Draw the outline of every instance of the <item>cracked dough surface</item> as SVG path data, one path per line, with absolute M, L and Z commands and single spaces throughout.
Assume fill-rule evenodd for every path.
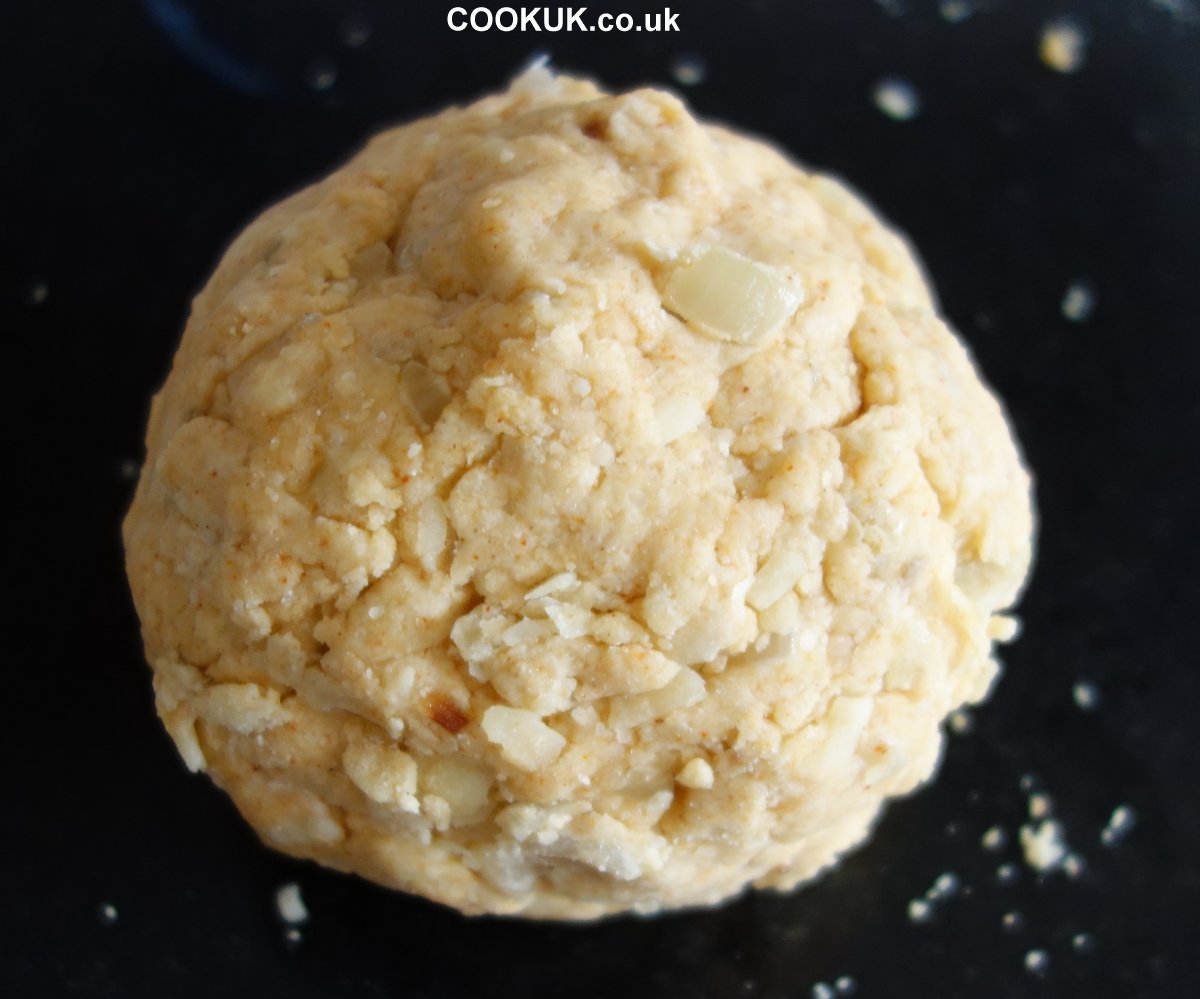
M 124 529 L 128 567 L 161 717 L 189 768 L 207 772 L 271 846 L 469 911 L 571 919 L 717 902 L 750 884 L 786 888 L 811 877 L 865 837 L 884 799 L 917 787 L 936 767 L 946 713 L 985 696 L 997 670 L 991 644 L 1014 630 L 1001 612 L 1016 598 L 1031 559 L 1030 486 L 1000 408 L 941 319 L 907 247 L 836 181 L 803 170 L 763 144 L 694 120 L 675 97 L 648 89 L 611 97 L 588 83 L 533 69 L 502 94 L 380 134 L 341 169 L 262 214 L 233 243 L 194 305 L 169 378 L 152 405 L 145 464 Z M 679 269 L 711 247 L 764 281 L 784 319 L 742 341 L 665 302 Z

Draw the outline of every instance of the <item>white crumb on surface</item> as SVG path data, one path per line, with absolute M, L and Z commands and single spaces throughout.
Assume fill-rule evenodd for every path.
M 1100 704 L 1100 693 L 1095 684 L 1085 681 L 1080 681 L 1075 684 L 1072 689 L 1073 700 L 1080 709 L 1086 711 L 1094 711 Z
M 1200 19 L 1196 6 L 1191 0 L 1150 0 L 1150 5 L 1158 9 L 1172 18 L 1184 22 L 1193 22 Z
M 1005 913 L 1001 918 L 1001 924 L 1003 929 L 1007 932 L 1015 932 L 1021 929 L 1024 924 L 1024 918 L 1022 914 L 1016 911 L 1011 911 Z
M 1007 841 L 1007 835 L 1004 829 L 999 826 L 992 826 L 983 833 L 980 842 L 982 847 L 986 850 L 994 852 L 1003 848 Z
M 97 910 L 99 919 L 102 924 L 109 926 L 113 925 L 118 921 L 119 915 L 116 906 L 109 902 L 104 902 L 99 905 Z
M 299 943 L 302 939 L 302 934 L 300 930 L 294 926 L 286 929 L 284 933 L 284 937 L 287 942 L 294 945 Z
M 932 914 L 932 908 L 930 904 L 922 899 L 912 899 L 908 904 L 907 911 L 909 920 L 914 923 L 923 923 L 928 921 Z
M 1036 777 L 1032 774 L 1027 773 L 1022 776 L 1019 781 L 1019 787 L 1021 791 L 1028 793 L 1035 787 L 1037 782 Z
M 1050 813 L 1052 809 L 1052 799 L 1044 793 L 1039 792 L 1031 795 L 1028 800 L 1028 810 L 1030 819 L 1041 819 L 1047 817 Z
M 1085 62 L 1088 38 L 1080 24 L 1072 18 L 1060 18 L 1048 22 L 1043 26 L 1039 44 L 1039 55 L 1042 62 L 1048 67 L 1060 73 L 1068 74 L 1078 72 L 1083 66 Z
M 1096 305 L 1096 293 L 1092 285 L 1085 280 L 1080 279 L 1072 282 L 1067 288 L 1062 299 L 1060 308 L 1063 316 L 1070 321 L 1077 323 L 1086 322 L 1094 312 Z
M 1011 863 L 1006 863 L 999 866 L 996 871 L 996 877 L 999 882 L 1003 884 L 1010 884 L 1016 881 L 1019 875 L 1019 870 L 1015 864 Z
M 43 281 L 36 281 L 30 286 L 27 297 L 28 303 L 33 306 L 39 305 L 47 301 L 49 289 L 47 283 Z
M 834 984 L 836 988 L 837 992 L 843 995 L 852 995 L 856 990 L 857 984 L 854 978 L 848 975 L 838 976 Z
M 714 782 L 714 775 L 711 765 L 703 759 L 697 757 L 689 761 L 681 770 L 676 778 L 677 782 L 686 787 L 701 790 L 712 789 Z
M 1032 949 L 1027 952 L 1024 959 L 1025 968 L 1030 972 L 1037 975 L 1044 974 L 1049 965 L 1049 955 L 1044 949 Z
M 907 911 L 909 920 L 914 923 L 925 923 L 931 919 L 937 906 L 957 894 L 961 886 L 961 880 L 955 872 L 947 871 L 938 876 L 922 898 L 916 898 L 909 901 Z
M 948 724 L 952 732 L 959 735 L 964 735 L 970 733 L 974 727 L 974 718 L 969 712 L 960 708 L 951 712 L 948 718 Z
M 893 121 L 906 121 L 912 119 L 920 112 L 921 105 L 919 96 L 914 86 L 907 80 L 897 77 L 887 77 L 879 81 L 873 89 L 872 98 L 876 108 Z
M 1100 835 L 1101 842 L 1106 846 L 1114 846 L 1124 839 L 1136 823 L 1136 816 L 1132 808 L 1127 805 L 1121 805 L 1115 808 Z
M 324 92 L 330 90 L 336 82 L 338 74 L 337 66 L 330 59 L 322 58 L 310 63 L 305 73 L 305 79 L 309 88 L 318 92 Z
M 290 924 L 300 924 L 307 921 L 309 914 L 302 898 L 299 885 L 294 882 L 290 882 L 281 886 L 276 893 L 275 900 L 278 913 L 283 921 Z
M 817 982 L 812 986 L 811 993 L 812 999 L 834 999 L 836 993 L 833 987 L 824 982 Z
M 940 16 L 949 23 L 957 24 L 967 20 L 976 12 L 969 0 L 943 0 L 939 5 Z
M 1074 879 L 1082 876 L 1086 870 L 1086 861 L 1081 855 L 1074 853 L 1068 853 L 1062 863 L 1062 870 L 1069 878 Z
M 1038 872 L 1046 872 L 1057 869 L 1063 862 L 1068 853 L 1061 824 L 1055 820 L 1047 819 L 1035 825 L 1029 824 L 1022 826 L 1019 832 L 1019 838 L 1026 864 Z
M 932 903 L 939 902 L 954 896 L 958 891 L 961 883 L 957 874 L 953 872 L 945 872 L 936 879 L 934 883 L 926 893 L 926 900 Z
M 704 59 L 696 53 L 686 53 L 678 56 L 672 61 L 670 69 L 673 78 L 680 84 L 686 86 L 694 86 L 703 82 L 707 77 L 707 65 Z
M 1092 934 L 1085 932 L 1081 932 L 1074 935 L 1072 939 L 1072 946 L 1075 951 L 1081 953 L 1087 953 L 1093 950 L 1097 944 L 1095 938 Z
M 362 18 L 351 17 L 344 21 L 341 28 L 341 38 L 344 45 L 349 48 L 360 48 L 370 39 L 372 32 L 372 26 Z

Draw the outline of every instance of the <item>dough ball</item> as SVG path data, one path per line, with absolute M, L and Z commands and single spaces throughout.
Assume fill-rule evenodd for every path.
M 1013 630 L 1001 611 L 1016 598 L 1030 562 L 1030 484 L 1000 409 L 941 318 L 906 245 L 838 182 L 803 170 L 763 143 L 696 121 L 673 95 L 648 89 L 611 97 L 590 84 L 533 68 L 502 94 L 382 133 L 336 173 L 265 212 L 236 239 L 194 304 L 173 368 L 151 411 L 145 463 L 125 529 L 128 568 L 162 719 L 189 768 L 210 774 L 270 846 L 471 912 L 576 919 L 715 903 L 751 885 L 789 889 L 864 839 L 883 802 L 931 776 L 947 712 L 985 696 L 996 673 L 991 644 Z

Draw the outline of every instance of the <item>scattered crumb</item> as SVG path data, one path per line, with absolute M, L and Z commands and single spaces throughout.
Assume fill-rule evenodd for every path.
M 32 306 L 40 305 L 46 301 L 48 297 L 48 285 L 43 281 L 36 281 L 30 287 L 27 296 L 28 303 Z
M 1151 6 L 1160 10 L 1172 18 L 1186 23 L 1200 20 L 1195 7 L 1191 0 L 1150 0 Z
M 1115 845 L 1125 838 L 1136 823 L 1136 815 L 1130 806 L 1122 805 L 1114 809 L 1107 824 L 1100 834 L 1101 843 L 1110 847 Z
M 1083 279 L 1079 279 L 1072 282 L 1067 288 L 1061 303 L 1061 314 L 1070 321 L 1078 323 L 1086 322 L 1094 311 L 1096 304 L 1096 293 L 1091 283 Z
M 986 850 L 994 852 L 1003 848 L 1007 841 L 1007 835 L 1004 829 L 999 826 L 992 826 L 984 832 L 980 840 L 982 847 Z
M 694 86 L 703 82 L 707 77 L 707 66 L 705 60 L 697 54 L 693 53 L 680 54 L 674 59 L 670 67 L 672 75 L 677 82 L 685 86 Z
M 838 993 L 845 995 L 852 995 L 856 991 L 857 985 L 855 981 L 851 976 L 844 975 L 837 978 L 834 984 Z
M 939 5 L 939 12 L 942 18 L 949 23 L 956 24 L 968 20 L 975 12 L 973 6 L 968 0 L 944 0 Z
M 1048 872 L 1061 866 L 1068 851 L 1063 837 L 1061 824 L 1054 820 L 1048 819 L 1039 823 L 1036 827 L 1031 824 L 1023 825 L 1019 831 L 1019 838 L 1027 865 L 1040 872 Z
M 302 933 L 297 927 L 288 927 L 284 933 L 284 938 L 287 943 L 291 945 L 296 945 L 300 943 L 302 939 Z
M 1096 943 L 1095 937 L 1091 934 L 1086 932 L 1082 932 L 1074 935 L 1072 939 L 1072 946 L 1075 951 L 1081 953 L 1089 953 L 1094 950 Z
M 290 882 L 281 886 L 277 891 L 275 899 L 278 913 L 283 921 L 290 924 L 297 924 L 304 923 L 309 918 L 309 914 L 301 896 L 299 885 L 294 882 Z
M 341 28 L 341 38 L 344 45 L 350 48 L 358 48 L 364 45 L 369 39 L 372 33 L 372 26 L 362 19 L 350 17 L 343 22 Z
M 1046 23 L 1042 30 L 1039 47 L 1039 54 L 1042 62 L 1051 69 L 1064 74 L 1074 73 L 1080 70 L 1084 64 L 1088 39 L 1079 23 L 1070 18 L 1060 18 Z
M 1004 914 L 1001 918 L 1001 925 L 1006 932 L 1015 932 L 1023 928 L 1024 922 L 1024 916 L 1020 913 L 1015 911 L 1011 911 Z
M 112 903 L 104 902 L 99 905 L 97 911 L 99 920 L 103 926 L 111 926 L 116 924 L 119 916 L 117 908 Z
M 1049 963 L 1049 955 L 1044 949 L 1030 949 L 1025 956 L 1024 963 L 1027 970 L 1032 973 L 1038 975 L 1044 974 L 1048 967 Z
M 835 999 L 835 989 L 825 982 L 817 982 L 812 987 L 811 994 L 813 999 Z
M 895 121 L 906 121 L 915 117 L 920 112 L 920 99 L 913 85 L 904 79 L 890 76 L 879 81 L 873 90 L 873 100 L 877 108 L 888 117 Z
M 950 728 L 955 734 L 962 735 L 970 733 L 974 727 L 974 720 L 972 715 L 966 710 L 959 708 L 950 713 L 947 720 Z
M 1067 876 L 1072 879 L 1077 879 L 1085 873 L 1086 869 L 1086 862 L 1083 857 L 1078 854 L 1073 853 L 1069 853 L 1064 859 L 1062 863 L 1062 869 Z
M 908 904 L 908 917 L 911 922 L 916 923 L 923 923 L 928 921 L 932 914 L 932 908 L 929 903 L 921 899 L 912 899 Z
M 1080 710 L 1089 711 L 1095 710 L 1100 704 L 1100 694 L 1098 688 L 1090 682 L 1080 681 L 1075 684 L 1072 690 L 1073 699 Z
M 1040 819 L 1049 815 L 1052 808 L 1052 799 L 1045 793 L 1038 792 L 1031 795 L 1028 800 L 1028 811 L 1031 819 Z
M 1033 774 L 1027 773 L 1022 776 L 1019 781 L 1019 785 L 1020 790 L 1027 793 L 1033 789 L 1037 783 L 1037 779 Z
M 996 877 L 999 882 L 1003 884 L 1010 884 L 1016 881 L 1019 876 L 1019 870 L 1015 864 L 1011 863 L 1006 863 L 999 866 L 996 871 Z
M 910 900 L 908 904 L 908 918 L 915 923 L 923 923 L 930 920 L 937 905 L 944 902 L 959 892 L 961 885 L 960 877 L 955 873 L 948 871 L 938 876 L 922 898 Z
M 951 897 L 956 894 L 960 886 L 960 878 L 953 872 L 945 872 L 939 876 L 931 887 L 926 893 L 925 897 L 928 902 L 935 903 Z
M 336 65 L 330 59 L 318 59 L 310 63 L 305 73 L 305 80 L 310 89 L 320 92 L 327 91 L 333 87 L 337 79 L 338 73 Z

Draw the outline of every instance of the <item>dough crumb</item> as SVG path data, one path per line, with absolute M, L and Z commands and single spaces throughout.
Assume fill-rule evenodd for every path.
M 1071 18 L 1060 18 L 1046 23 L 1043 27 L 1039 45 L 1039 54 L 1042 62 L 1048 67 L 1060 73 L 1067 74 L 1078 72 L 1083 66 L 1085 60 L 1088 41 L 1087 35 L 1079 22 Z
M 942 18 L 949 23 L 954 24 L 962 23 L 972 17 L 975 12 L 973 5 L 969 0 L 943 0 L 939 5 L 939 12 Z
M 714 773 L 709 763 L 701 758 L 693 758 L 682 769 L 676 778 L 677 782 L 686 787 L 706 790 L 712 788 L 714 783 Z
M 332 60 L 325 58 L 314 60 L 307 68 L 305 74 L 305 80 L 310 89 L 319 92 L 324 92 L 330 90 L 336 82 L 338 75 L 338 70 L 336 65 Z
M 1007 841 L 1007 835 L 1004 829 L 999 826 L 992 826 L 984 832 L 981 838 L 981 844 L 984 849 L 991 852 L 996 852 L 1002 849 L 1005 845 Z
M 1093 683 L 1086 681 L 1079 681 L 1072 687 L 1072 696 L 1075 703 L 1081 710 L 1090 712 L 1095 710 L 1099 707 L 1101 698 L 1098 687 Z
M 310 916 L 301 896 L 300 886 L 296 883 L 292 882 L 283 885 L 277 890 L 275 898 L 277 912 L 284 922 L 290 924 L 298 924 L 306 922 Z
M 1016 864 L 1010 863 L 1003 863 L 996 870 L 996 879 L 1001 884 L 1013 884 L 1019 877 L 1019 870 Z
M 948 724 L 952 732 L 957 735 L 963 735 L 970 734 L 974 728 L 974 718 L 972 714 L 966 710 L 960 708 L 952 712 L 948 717 Z
M 1046 872 L 1059 868 L 1067 854 L 1067 848 L 1065 843 L 1061 823 L 1048 818 L 1035 826 L 1030 824 L 1023 825 L 1019 831 L 1019 837 L 1026 863 L 1032 868 L 1040 872 Z
M 877 109 L 894 121 L 907 121 L 917 116 L 921 109 L 920 98 L 914 86 L 907 80 L 897 77 L 888 77 L 879 81 L 873 91 L 873 100 Z
M 676 57 L 671 64 L 671 74 L 679 84 L 686 86 L 695 86 L 705 81 L 707 77 L 707 63 L 699 54 L 687 53 Z
M 1044 949 L 1031 949 L 1026 954 L 1024 960 L 1024 966 L 1031 973 L 1038 976 L 1044 975 L 1049 966 L 1049 955 Z
M 1101 832 L 1100 837 L 1102 844 L 1108 847 L 1116 846 L 1127 836 L 1136 823 L 1136 815 L 1131 807 L 1127 805 L 1120 805 L 1112 812 L 1107 824 Z
M 922 899 L 914 899 L 909 901 L 907 910 L 909 920 L 914 923 L 923 923 L 928 922 L 932 915 L 933 909 L 929 903 Z
M 1090 283 L 1084 280 L 1078 280 L 1070 284 L 1064 294 L 1060 307 L 1062 315 L 1071 322 L 1084 323 L 1090 318 L 1096 308 L 1096 291 Z
M 119 916 L 116 906 L 108 902 L 104 902 L 99 905 L 97 911 L 99 920 L 103 926 L 111 926 L 117 923 Z

